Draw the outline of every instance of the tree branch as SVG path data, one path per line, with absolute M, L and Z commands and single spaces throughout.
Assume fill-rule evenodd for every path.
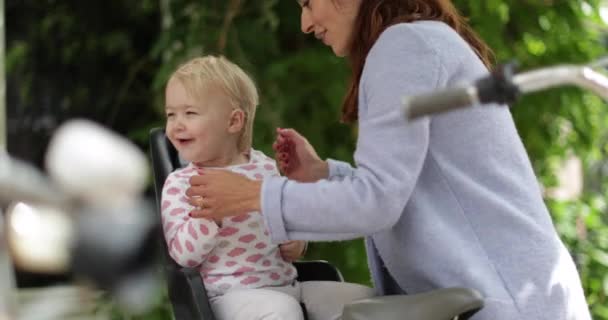
M 224 18 L 222 28 L 218 39 L 217 48 L 218 52 L 223 52 L 226 46 L 228 34 L 233 21 L 240 11 L 242 7 L 244 0 L 231 0 L 229 4 L 228 9 Z

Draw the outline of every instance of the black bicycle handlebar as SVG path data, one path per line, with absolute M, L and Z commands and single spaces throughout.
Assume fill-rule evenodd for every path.
M 420 95 L 403 97 L 403 106 L 406 118 L 412 120 L 421 117 L 463 108 L 481 106 L 493 103 L 504 104 L 510 104 L 514 102 L 523 94 L 564 85 L 574 85 L 588 90 L 608 100 L 608 76 L 594 69 L 602 69 L 608 67 L 608 58 L 603 58 L 591 64 L 582 66 L 562 65 L 538 69 L 518 74 L 514 73 L 515 69 L 514 64 L 508 64 L 498 68 L 497 70 L 469 85 L 453 88 L 449 88 Z

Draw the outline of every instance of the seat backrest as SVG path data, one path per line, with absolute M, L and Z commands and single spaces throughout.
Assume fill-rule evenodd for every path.
M 164 129 L 160 128 L 153 128 L 150 133 L 150 150 L 153 169 L 155 190 L 158 208 L 160 208 L 160 204 L 162 192 L 162 188 L 166 179 L 170 173 L 181 166 L 178 154 L 176 150 L 168 140 L 165 134 Z
M 158 221 L 161 221 L 161 211 L 162 191 L 166 178 L 176 169 L 181 167 L 180 160 L 177 151 L 166 137 L 165 132 L 163 128 L 153 128 L 150 132 L 150 151 L 152 162 L 152 166 L 154 178 L 154 183 L 155 195 L 157 207 Z M 171 267 L 180 268 L 169 255 L 168 248 L 163 236 L 161 234 L 159 238 L 162 243 L 161 247 L 163 248 L 163 257 L 165 261 L 165 265 Z
M 182 320 L 215 320 L 214 316 L 208 300 L 203 282 L 198 271 L 194 269 L 180 267 L 170 256 L 166 242 L 161 232 L 159 232 L 158 239 L 162 243 L 163 261 L 167 277 L 168 293 L 173 309 L 175 319 Z M 161 213 L 162 191 L 165 181 L 169 174 L 182 165 L 176 150 L 168 140 L 166 136 L 163 128 L 155 128 L 150 131 L 150 150 L 154 179 L 154 184 L 157 207 L 158 221 L 161 221 Z
M 159 239 L 162 243 L 164 263 L 169 270 L 168 275 L 169 295 L 177 319 L 200 319 L 211 320 L 215 319 L 206 295 L 204 285 L 196 270 L 188 270 L 177 265 L 169 255 L 167 246 L 163 236 L 159 234 Z M 161 212 L 162 190 L 166 179 L 171 172 L 183 166 L 176 150 L 167 138 L 163 128 L 155 128 L 150 131 L 150 150 L 153 170 L 158 219 L 161 220 Z M 340 271 L 335 267 L 325 261 L 302 261 L 293 263 L 298 271 L 298 281 L 305 281 L 314 280 L 321 281 L 344 281 Z M 175 271 L 179 269 L 181 273 L 188 273 L 186 278 L 180 277 Z

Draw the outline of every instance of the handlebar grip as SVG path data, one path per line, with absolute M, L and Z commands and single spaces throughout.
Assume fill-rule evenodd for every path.
M 422 95 L 410 96 L 404 97 L 402 101 L 406 116 L 410 121 L 420 117 L 466 107 L 479 103 L 477 94 L 477 90 L 475 86 L 469 87 L 452 88 L 442 91 Z

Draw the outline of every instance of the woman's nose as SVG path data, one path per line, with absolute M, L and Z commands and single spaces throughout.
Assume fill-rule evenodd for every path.
M 307 10 L 303 9 L 301 15 L 301 31 L 306 34 L 311 33 L 314 31 L 312 20 L 310 14 Z

